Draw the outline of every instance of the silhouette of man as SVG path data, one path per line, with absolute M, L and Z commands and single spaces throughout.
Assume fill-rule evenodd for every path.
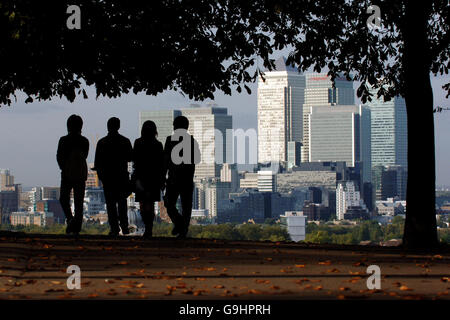
M 120 122 L 118 118 L 114 117 L 109 119 L 107 123 L 108 135 L 98 141 L 96 150 L 94 167 L 103 185 L 108 217 L 108 221 L 110 226 L 110 235 L 117 236 L 121 228 L 123 235 L 129 234 L 127 210 L 127 198 L 131 193 L 128 168 L 128 164 L 132 159 L 132 146 L 129 139 L 119 134 Z
M 66 231 L 67 234 L 73 234 L 77 235 L 81 230 L 83 215 L 83 208 L 85 189 L 85 185 L 87 178 L 87 166 L 86 161 L 89 150 L 89 141 L 81 134 L 83 123 L 82 118 L 77 115 L 71 115 L 67 121 L 67 126 L 68 134 L 60 138 L 57 151 L 57 160 L 61 173 L 60 203 L 65 214 L 67 226 Z M 74 206 L 75 216 L 72 215 L 70 204 L 70 196 L 72 189 L 74 194 Z
M 164 196 L 164 203 L 168 214 L 174 224 L 172 235 L 178 235 L 178 238 L 185 238 L 188 232 L 192 209 L 193 181 L 195 170 L 195 164 L 200 163 L 200 152 L 198 143 L 187 131 L 189 126 L 189 122 L 187 118 L 183 116 L 179 116 L 173 121 L 174 132 L 172 136 L 167 137 L 164 149 L 164 177 L 168 173 L 166 184 L 166 192 Z M 182 215 L 177 211 L 176 204 L 179 197 L 181 201 Z

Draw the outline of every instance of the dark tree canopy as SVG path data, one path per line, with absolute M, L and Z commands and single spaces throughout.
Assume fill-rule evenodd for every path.
M 244 2 L 234 0 L 198 1 L 174 0 L 139 2 L 116 0 L 80 0 L 76 3 L 81 9 L 81 30 L 69 30 L 65 24 L 70 15 L 65 10 L 74 2 L 57 0 L 8 0 L 0 2 L 0 38 L 2 42 L 0 52 L 0 103 L 9 105 L 15 90 L 22 90 L 31 98 L 47 100 L 53 96 L 63 96 L 73 102 L 76 95 L 83 93 L 82 83 L 95 86 L 98 96 L 116 97 L 129 92 L 155 95 L 167 89 L 181 90 L 191 98 L 198 99 L 212 98 L 216 89 L 230 95 L 233 87 L 241 91 L 241 87 L 257 78 L 259 72 L 254 67 L 256 57 L 260 57 L 265 67 L 272 68 L 274 63 L 268 57 L 274 50 L 293 45 L 294 49 L 287 62 L 297 64 L 303 71 L 312 66 L 318 71 L 328 68 L 333 79 L 337 74 L 351 75 L 362 84 L 356 93 L 365 100 L 368 94 L 366 82 L 382 89 L 378 92 L 388 98 L 405 92 L 402 68 L 403 37 L 408 25 L 405 19 L 405 1 L 381 0 L 368 1 L 322 0 L 283 1 L 261 0 Z M 430 49 L 427 63 L 431 73 L 442 74 L 449 71 L 449 7 L 446 0 L 429 1 L 428 45 Z M 369 16 L 366 10 L 371 4 L 380 6 L 383 30 L 369 31 L 366 22 Z M 381 84 L 394 84 L 385 89 Z
M 86 95 L 83 85 L 94 85 L 98 96 L 116 97 L 129 92 L 155 95 L 167 89 L 179 90 L 194 99 L 212 98 L 216 89 L 230 95 L 233 88 L 250 91 L 246 84 L 255 81 L 260 73 L 254 64 L 258 56 L 269 71 L 274 66 L 270 56 L 274 51 L 288 47 L 293 48 L 287 62 L 297 66 L 303 71 L 311 67 L 318 72 L 327 68 L 333 79 L 340 74 L 361 82 L 356 94 L 364 101 L 370 99 L 369 86 L 375 88 L 379 96 L 389 99 L 397 95 L 405 96 L 408 119 L 408 171 L 407 212 L 404 241 L 411 246 L 434 246 L 437 242 L 435 211 L 435 167 L 433 101 L 430 74 L 448 74 L 450 50 L 450 7 L 447 0 L 414 1 L 410 0 L 293 0 L 289 1 L 271 0 L 240 1 L 236 0 L 172 0 L 139 2 L 112 0 L 80 0 L 76 3 L 60 0 L 4 0 L 0 4 L 0 104 L 10 104 L 18 89 L 28 95 L 26 102 L 60 96 L 73 102 L 77 94 Z M 69 16 L 65 11 L 72 3 L 81 7 L 81 30 L 69 30 L 65 24 Z M 381 15 L 381 29 L 369 30 L 367 23 L 370 14 L 366 10 L 372 5 L 379 6 Z M 421 179 L 420 188 L 414 185 L 414 179 Z M 450 83 L 443 87 L 450 95 Z
M 241 85 L 254 81 L 257 76 L 257 72 L 248 73 L 249 68 L 254 65 L 256 56 L 261 56 L 266 62 L 272 50 L 265 20 L 265 9 L 259 1 L 242 4 L 237 1 L 183 1 L 175 0 L 138 2 L 113 0 L 106 1 L 90 0 L 80 0 L 76 3 L 81 9 L 81 30 L 69 30 L 65 24 L 70 15 L 65 12 L 72 1 L 50 0 L 38 1 L 22 0 L 18 1 L 1 1 L 0 6 L 0 37 L 1 41 L 0 58 L 0 104 L 10 104 L 12 96 L 16 90 L 22 90 L 31 98 L 47 100 L 53 96 L 63 96 L 73 102 L 77 94 L 84 93 L 81 86 L 83 81 L 88 85 L 95 85 L 98 96 L 116 97 L 132 91 L 155 95 L 167 89 L 181 90 L 191 98 L 198 99 L 213 98 L 213 93 L 218 89 L 230 95 L 233 87 L 241 91 Z

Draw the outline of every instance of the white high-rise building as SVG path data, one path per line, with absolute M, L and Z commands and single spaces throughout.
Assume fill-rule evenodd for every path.
M 336 191 L 336 214 L 338 220 L 344 220 L 344 215 L 349 207 L 365 207 L 364 203 L 360 196 L 360 193 L 357 189 L 353 181 L 347 181 L 343 182 L 339 182 Z
M 260 77 L 258 81 L 258 112 L 257 116 L 258 126 L 258 163 L 277 162 L 282 162 L 287 161 L 287 145 L 289 141 L 296 141 L 301 142 L 302 138 L 302 106 L 304 102 L 305 76 L 300 74 L 297 69 L 291 67 L 286 65 L 284 56 L 275 62 L 275 71 L 265 72 L 264 79 Z
M 348 106 L 321 106 L 311 107 L 308 117 L 309 127 L 309 162 L 340 161 L 345 161 L 348 167 L 362 166 L 362 182 L 371 182 L 370 129 L 370 110 L 363 106 L 350 105 Z
M 203 178 L 209 178 L 220 177 L 220 171 L 222 164 L 227 162 L 227 152 L 232 152 L 232 139 L 227 139 L 227 131 L 232 131 L 232 116 L 227 114 L 227 108 L 219 107 L 193 107 L 180 110 L 183 116 L 187 117 L 189 121 L 189 127 L 188 131 L 197 141 L 199 145 L 201 156 L 201 162 L 196 165 L 195 178 L 197 181 Z
M 401 97 L 393 97 L 390 101 L 384 102 L 383 98 L 377 99 L 375 91 L 371 91 L 374 95 L 371 102 L 367 101 L 367 105 L 371 111 L 371 150 L 372 165 L 400 165 L 407 168 L 407 117 L 405 100 Z
M 336 78 L 334 87 L 330 77 L 325 73 L 314 73 L 300 74 L 297 69 L 286 65 L 286 59 L 282 57 L 275 62 L 275 70 L 264 73 L 264 81 L 261 76 L 258 81 L 258 163 L 289 161 L 287 151 L 289 142 L 303 142 L 302 161 L 308 161 L 308 150 L 307 143 L 308 137 L 307 114 L 312 106 L 321 105 L 354 105 L 354 95 L 353 82 L 341 77 Z

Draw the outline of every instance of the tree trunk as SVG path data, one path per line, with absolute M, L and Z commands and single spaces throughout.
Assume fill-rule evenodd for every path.
M 408 130 L 408 170 L 406 219 L 403 240 L 404 245 L 408 248 L 437 248 L 438 242 L 435 209 L 435 147 L 433 101 L 433 94 L 430 79 L 430 68 L 429 47 L 427 39 L 427 22 L 431 8 L 429 1 L 406 1 L 405 24 L 402 31 L 404 39 L 403 70 L 405 85 L 404 89 L 407 112 Z

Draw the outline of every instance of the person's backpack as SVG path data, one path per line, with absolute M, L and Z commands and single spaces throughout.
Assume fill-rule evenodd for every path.
M 72 181 L 86 180 L 87 174 L 87 166 L 86 161 L 83 156 L 81 149 L 75 148 L 70 151 L 70 153 L 65 163 L 63 172 L 65 177 L 66 178 Z

